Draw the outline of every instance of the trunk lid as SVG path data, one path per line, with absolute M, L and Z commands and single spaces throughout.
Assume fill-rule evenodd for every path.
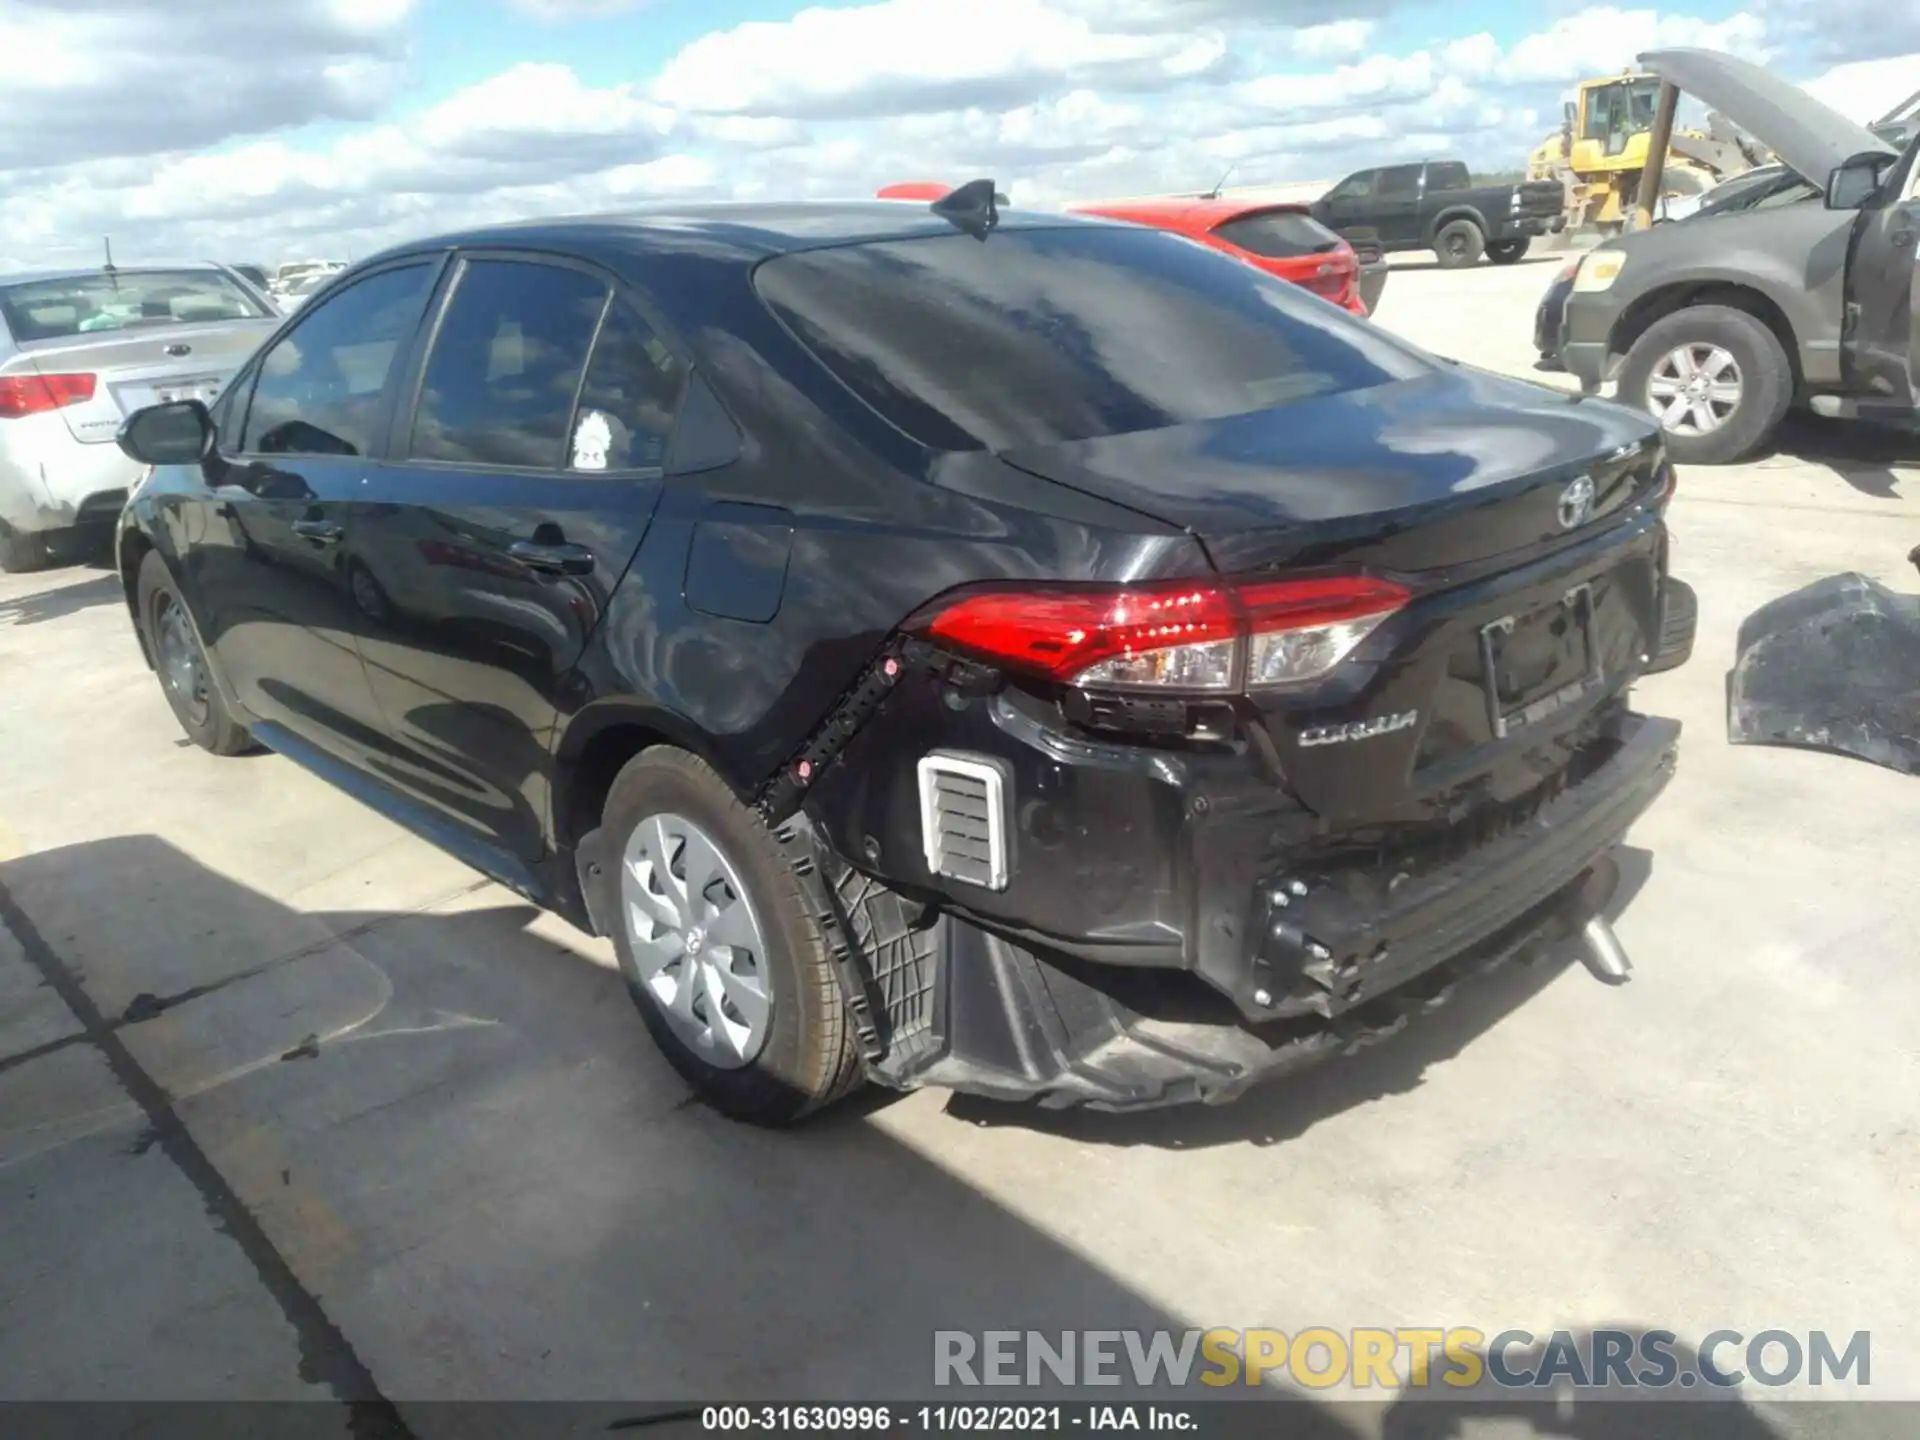
M 1426 376 L 1220 420 L 1002 453 L 1002 459 L 1029 472 L 1194 532 L 1224 573 L 1340 563 L 1434 574 L 1545 551 L 1637 502 L 1651 485 L 1656 432 L 1650 420 L 1628 409 L 1444 364 Z M 1584 506 L 1564 492 L 1584 478 L 1593 492 Z M 1561 523 L 1563 499 L 1576 517 L 1573 526 Z
M 1556 784 L 1590 742 L 1605 706 L 1642 669 L 1656 633 L 1666 540 L 1648 508 L 1663 455 L 1650 422 L 1632 411 L 1462 369 L 1227 420 L 1001 456 L 1032 474 L 1125 504 L 1197 534 L 1222 572 L 1238 575 L 1363 566 L 1403 577 L 1416 595 L 1328 676 L 1302 686 L 1251 691 L 1249 718 L 1258 718 L 1290 788 L 1336 838 L 1391 827 L 1451 824 Z
M 32 368 L 42 374 L 88 373 L 97 377 L 92 399 L 59 410 L 75 439 L 83 443 L 112 443 L 126 417 L 145 406 L 170 400 L 197 398 L 211 404 L 234 373 L 280 322 L 279 317 L 137 328 L 24 343 L 9 369 Z

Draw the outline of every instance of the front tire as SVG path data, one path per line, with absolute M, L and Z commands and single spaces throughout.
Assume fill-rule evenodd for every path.
M 1486 248 L 1486 256 L 1492 262 L 1499 265 L 1511 265 L 1520 261 L 1529 252 L 1531 241 L 1530 237 L 1489 242 Z
M 1788 356 L 1772 329 L 1748 312 L 1724 306 L 1703 305 L 1684 308 L 1656 322 L 1632 345 L 1619 375 L 1619 400 L 1645 409 L 1661 422 L 1670 454 L 1677 463 L 1717 465 L 1735 463 L 1753 454 L 1774 434 L 1790 406 L 1794 386 Z
M 147 551 L 137 575 L 137 614 L 165 696 L 188 739 L 216 756 L 237 756 L 258 748 L 247 729 L 231 714 L 215 680 L 213 670 L 174 580 L 157 551 Z
M 1443 269 L 1469 268 L 1478 263 L 1486 247 L 1485 235 L 1479 226 L 1469 219 L 1455 219 L 1439 229 L 1435 237 L 1434 246 L 1439 265 Z
M 852 1091 L 864 1077 L 853 1026 L 819 927 L 802 898 L 789 858 L 764 823 L 703 760 L 664 745 L 643 751 L 619 772 L 604 807 L 603 826 L 618 860 L 597 878 L 596 913 L 609 916 L 623 977 L 657 1046 L 703 1101 L 733 1119 L 764 1126 L 789 1125 Z

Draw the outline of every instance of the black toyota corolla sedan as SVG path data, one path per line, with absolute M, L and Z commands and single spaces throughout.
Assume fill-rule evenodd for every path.
M 215 405 L 161 404 L 128 420 L 121 446 L 152 469 L 124 511 L 117 553 L 137 636 L 189 738 L 218 755 L 265 745 L 613 945 L 654 1039 L 705 1099 L 734 1117 L 782 1124 L 868 1080 L 1114 1109 L 1233 1097 L 1250 1083 L 1384 1033 L 1471 970 L 1581 932 L 1604 974 L 1613 847 L 1669 777 L 1679 727 L 1629 710 L 1635 677 L 1683 654 L 1688 635 L 1666 634 L 1668 466 L 1650 418 L 1442 362 L 1249 266 L 1143 227 L 1003 211 L 979 181 L 940 202 L 712 206 L 494 228 L 401 246 L 341 273 L 251 358 Z

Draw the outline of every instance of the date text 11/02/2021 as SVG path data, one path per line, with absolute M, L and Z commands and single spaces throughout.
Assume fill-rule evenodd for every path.
M 1053 1435 L 1072 1430 L 1157 1431 L 1167 1433 L 1197 1433 L 1203 1426 L 1191 1409 L 1173 1405 L 1076 1403 L 1061 1405 L 951 1404 L 925 1405 L 833 1405 L 707 1406 L 701 1412 L 701 1429 L 711 1432 L 822 1432 L 850 1434 L 1032 1433 Z

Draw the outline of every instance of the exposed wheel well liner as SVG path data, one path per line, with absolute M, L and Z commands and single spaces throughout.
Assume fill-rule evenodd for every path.
M 643 750 L 660 745 L 673 746 L 698 756 L 722 776 L 743 800 L 748 797 L 734 777 L 728 776 L 700 740 L 668 717 L 630 714 L 578 718 L 575 724 L 588 720 L 588 733 L 575 744 L 563 739 L 555 768 L 553 819 L 556 844 L 570 851 L 598 825 L 611 787 L 625 765 Z

